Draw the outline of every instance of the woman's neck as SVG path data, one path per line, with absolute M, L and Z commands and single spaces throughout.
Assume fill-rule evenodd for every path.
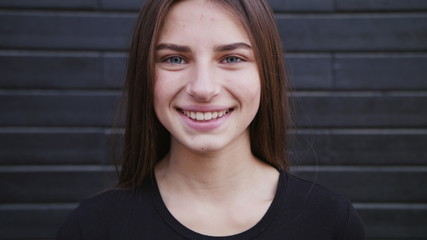
M 249 143 L 244 143 L 239 146 L 234 146 L 214 152 L 195 152 L 176 144 L 172 144 L 170 153 L 160 162 L 156 168 L 156 177 L 159 183 L 160 187 L 167 191 L 177 191 L 198 196 L 202 196 L 218 201 L 218 197 L 226 199 L 239 192 L 249 190 L 255 184 L 260 183 L 259 180 L 270 174 L 273 178 L 277 178 L 277 171 L 270 166 L 262 162 L 254 156 L 251 152 Z

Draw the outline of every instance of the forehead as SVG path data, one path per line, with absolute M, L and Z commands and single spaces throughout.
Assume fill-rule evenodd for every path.
M 159 40 L 172 37 L 178 38 L 188 36 L 193 36 L 199 38 L 203 38 L 202 34 L 211 33 L 216 33 L 215 38 L 226 38 L 226 34 L 230 37 L 238 37 L 248 39 L 248 35 L 240 19 L 234 14 L 232 10 L 227 9 L 220 4 L 213 1 L 203 0 L 188 0 L 175 3 L 168 12 L 164 21 L 160 33 Z
M 185 15 L 188 15 L 193 13 L 189 11 L 193 10 L 198 11 L 198 13 L 202 15 L 206 15 L 207 13 L 220 12 L 224 14 L 227 14 L 229 17 L 234 15 L 234 13 L 231 7 L 227 7 L 232 4 L 227 4 L 227 0 L 179 0 L 173 2 L 169 10 L 169 13 L 179 11 L 179 9 L 185 9 L 186 13 Z M 201 11 L 204 10 L 206 11 Z

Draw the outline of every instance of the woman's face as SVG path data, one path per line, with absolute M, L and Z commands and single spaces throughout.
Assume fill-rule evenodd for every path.
M 219 6 L 209 1 L 195 0 L 187 0 L 175 4 L 169 12 L 162 27 L 157 45 L 156 52 L 154 102 L 156 115 L 165 128 L 171 133 L 171 142 L 173 147 L 183 147 L 194 152 L 210 152 L 223 150 L 233 146 L 237 147 L 249 143 L 248 127 L 258 111 L 260 99 L 260 79 L 249 38 L 242 24 L 227 11 Z

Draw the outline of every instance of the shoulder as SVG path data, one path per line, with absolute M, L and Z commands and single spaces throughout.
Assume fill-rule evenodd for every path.
M 287 203 L 294 207 L 293 208 L 292 215 L 302 224 L 313 226 L 313 229 L 319 229 L 319 231 L 328 231 L 335 236 L 339 236 L 339 239 L 364 239 L 364 229 L 362 221 L 359 215 L 347 198 L 318 184 L 298 178 L 290 174 L 287 174 L 286 179 L 286 192 L 285 192 Z
M 338 211 L 346 209 L 351 205 L 348 199 L 341 195 L 321 185 L 302 179 L 291 174 L 287 174 L 287 182 L 286 190 L 289 195 L 287 196 L 294 198 L 294 200 L 302 202 L 309 206 L 318 207 L 323 209 L 332 210 Z
M 119 208 L 128 207 L 132 205 L 136 201 L 142 197 L 141 193 L 132 190 L 122 189 L 113 189 L 98 194 L 90 198 L 81 201 L 79 205 L 76 210 L 80 213 L 91 212 L 91 211 L 96 212 L 106 212 L 118 210 Z
M 147 201 L 148 201 L 146 194 L 138 191 L 119 189 L 114 189 L 99 194 L 93 197 L 84 200 L 72 211 L 69 214 L 60 228 L 57 234 L 57 239 L 107 239 L 104 235 L 110 232 L 106 229 L 120 229 L 127 218 L 128 220 L 134 211 L 143 211 L 144 207 L 148 205 Z

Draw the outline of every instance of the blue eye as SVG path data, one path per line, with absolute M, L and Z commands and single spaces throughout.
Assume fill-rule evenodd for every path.
M 224 59 L 226 60 L 223 60 L 227 63 L 232 64 L 241 62 L 242 60 L 241 58 L 234 56 L 230 56 Z
M 176 56 L 172 56 L 174 57 L 167 58 L 166 61 L 171 64 L 181 64 L 185 61 L 180 57 Z

